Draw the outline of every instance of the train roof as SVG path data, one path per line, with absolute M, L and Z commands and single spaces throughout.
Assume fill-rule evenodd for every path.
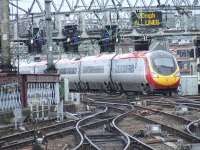
M 105 60 L 109 60 L 113 58 L 114 56 L 114 59 L 120 59 L 137 58 L 141 58 L 145 57 L 145 55 L 152 52 L 153 51 L 135 51 L 131 53 L 119 54 L 114 53 L 110 54 L 101 54 L 94 56 L 88 56 L 80 58 L 72 58 L 74 59 L 63 58 L 58 60 L 54 60 L 54 63 L 58 65 L 58 64 L 69 63 L 74 64 L 72 63 L 77 63 L 81 61 L 92 61 Z M 35 66 L 42 66 L 47 64 L 47 60 L 43 60 L 39 62 L 35 62 L 33 61 L 29 63 L 26 61 L 22 61 L 20 62 L 20 66 L 26 67 Z M 161 51 L 165 53 L 169 53 L 169 51 L 157 50 L 155 51 Z
M 110 54 L 101 54 L 94 56 L 87 56 L 82 58 L 81 61 L 85 61 L 96 60 L 108 60 L 113 58 L 116 54 L 114 53 Z
M 135 51 L 135 52 L 123 54 L 120 54 L 115 57 L 115 59 L 121 59 L 134 58 L 143 58 L 147 52 L 148 51 L 141 51 L 139 52 Z

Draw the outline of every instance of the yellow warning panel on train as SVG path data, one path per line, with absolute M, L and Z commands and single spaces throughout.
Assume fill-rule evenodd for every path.
M 162 12 L 158 11 L 135 11 L 137 12 L 132 12 L 131 16 L 132 22 L 133 27 L 161 27 L 162 21 Z

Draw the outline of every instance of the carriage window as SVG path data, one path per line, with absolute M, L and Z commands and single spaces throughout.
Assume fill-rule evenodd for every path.
M 132 64 L 128 65 L 116 65 L 114 68 L 114 72 L 117 73 L 133 73 L 135 69 L 135 66 Z
M 86 73 L 104 73 L 104 66 L 85 66 L 84 68 L 83 66 L 83 71 L 81 72 Z
M 60 74 L 76 74 L 77 72 L 77 68 L 63 68 L 59 69 Z

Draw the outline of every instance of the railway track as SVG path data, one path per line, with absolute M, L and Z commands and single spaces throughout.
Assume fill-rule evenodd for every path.
M 35 128 L 36 125 L 42 127 L 40 126 L 44 127 L 49 125 L 50 124 L 54 124 L 57 119 L 58 118 L 51 118 L 53 119 L 43 120 L 39 120 L 36 122 L 27 122 L 22 126 L 27 130 L 33 130 L 31 129 Z M 6 125 L 0 128 L 0 138 L 7 135 L 18 133 L 23 132 L 19 130 L 17 130 L 15 129 L 15 125 L 9 124 L 11 125 Z
M 160 122 L 158 123 L 171 127 L 175 128 L 180 131 L 185 132 L 185 128 L 191 121 L 184 118 L 180 116 L 173 114 L 168 113 L 166 112 L 153 109 L 147 108 L 148 107 L 136 106 L 135 104 L 135 113 L 139 115 L 143 116 L 148 119 L 150 119 L 156 122 Z
M 120 128 L 125 132 L 141 141 L 147 145 L 152 149 L 161 150 L 165 149 L 169 150 L 173 149 L 177 149 L 181 147 L 186 148 L 187 146 L 191 146 L 193 144 L 199 143 L 200 141 L 199 139 L 185 132 L 175 129 L 177 128 L 170 127 L 145 117 L 135 113 L 134 111 L 133 111 L 126 114 L 118 120 L 118 127 Z
M 82 130 L 81 129 L 81 125 L 82 127 L 85 123 L 86 125 L 86 122 L 92 119 L 94 123 L 94 119 L 99 116 L 107 112 L 107 107 L 104 107 L 106 108 L 101 111 L 87 117 L 78 121 L 75 128 L 77 133 L 76 137 L 79 142 L 78 141 L 78 145 L 73 149 L 75 150 L 82 149 L 86 149 L 88 147 L 92 148 L 90 147 L 96 148 L 92 145 L 94 144 L 89 141 L 91 140 L 87 140 L 89 144 L 88 145 L 84 144 L 84 142 L 86 139 L 84 138 L 84 134 Z M 96 121 L 95 124 L 96 126 Z
M 183 116 L 174 113 L 174 109 L 172 112 L 172 108 L 176 108 L 176 106 L 184 104 L 186 103 L 186 101 L 182 101 L 184 102 L 180 103 L 180 101 L 175 102 L 169 101 L 163 101 L 165 102 L 158 101 L 157 97 L 152 97 L 154 98 L 148 101 L 149 102 L 156 102 L 167 108 L 168 108 L 168 110 L 160 111 L 156 109 L 147 108 L 138 106 L 135 106 L 135 109 L 140 110 L 140 111 L 134 114 L 141 119 L 142 117 L 142 121 L 137 124 L 146 124 L 143 122 L 147 122 L 150 124 L 155 124 L 160 126 L 168 135 L 172 135 L 172 137 L 168 138 L 152 139 L 148 141 L 142 139 L 138 139 L 129 134 L 129 139 L 134 139 L 132 143 L 134 143 L 134 147 L 136 147 L 139 149 L 171 149 L 175 149 L 181 146 L 183 147 L 194 146 L 196 142 L 197 143 L 196 147 L 199 147 L 199 140 L 200 138 L 195 134 L 197 130 L 200 131 L 197 124 L 198 120 L 194 122 L 199 115 L 200 109 L 196 107 L 198 103 L 187 102 L 187 108 L 188 108 L 190 113 Z M 105 97 L 99 97 L 95 100 L 101 101 L 100 103 L 104 103 L 102 101 L 109 101 L 116 102 L 120 101 L 120 97 L 114 97 L 106 99 L 106 95 Z M 117 123 L 119 124 L 120 120 L 126 116 L 126 113 L 121 115 L 123 116 L 118 118 L 115 118 Z M 167 142 L 175 143 L 173 148 L 168 145 L 166 145 Z M 165 144 L 161 144 L 160 143 L 163 143 L 163 140 L 165 140 Z M 146 116 L 142 116 L 146 113 L 147 113 Z M 196 127 L 194 129 L 194 125 L 195 123 Z M 129 120 L 125 121 L 129 123 Z M 159 144 L 152 144 L 154 143 L 159 143 Z M 178 145 L 177 142 L 178 142 L 180 143 Z M 178 140 L 176 139 L 180 139 L 180 141 Z M 137 122 L 137 119 L 135 119 L 136 121 Z M 136 128 L 138 127 L 133 127 Z
M 105 106 L 106 108 L 105 110 L 99 113 L 89 117 L 83 119 L 78 123 L 77 124 L 77 131 L 79 132 L 80 138 L 81 138 L 80 143 L 75 149 L 86 149 L 86 147 L 87 147 L 99 150 L 102 149 L 126 149 L 126 145 L 129 145 L 129 138 L 124 134 L 119 131 L 112 126 L 112 120 L 118 115 L 122 113 L 124 113 L 124 111 L 122 108 L 118 108 L 111 104 L 95 102 L 95 103 L 90 101 L 90 104 L 101 106 Z M 84 127 L 83 124 L 90 122 L 96 122 L 99 120 L 104 120 L 104 122 L 99 123 L 94 126 L 90 126 Z
M 35 130 L 29 130 L 31 131 L 27 131 L 10 135 L 9 136 L 5 136 L 0 138 L 0 149 L 10 149 L 20 147 L 22 147 L 29 144 L 33 143 L 34 141 Z M 63 133 L 66 132 L 74 127 L 74 126 L 78 120 L 71 120 L 73 121 L 68 121 L 60 123 L 56 123 L 56 124 L 40 128 L 38 130 L 42 132 L 44 135 L 49 136 L 53 135 L 54 130 L 60 130 L 62 134 Z M 52 132 L 51 134 L 49 133 Z
M 200 108 L 200 101 L 196 99 L 187 97 L 176 97 L 178 96 L 172 97 L 161 97 L 155 96 L 152 96 L 148 97 L 144 97 L 143 96 L 142 101 L 148 101 L 157 102 L 162 104 L 163 102 L 164 104 L 167 103 L 173 105 L 183 105 L 193 108 L 198 108 L 196 109 Z
M 130 145 L 130 141 L 128 137 L 128 136 L 116 128 L 115 127 L 112 122 L 112 119 L 111 121 L 106 123 L 106 124 L 99 126 L 95 128 L 87 129 L 86 132 L 87 136 L 100 148 L 98 149 L 128 149 L 126 148 Z M 121 109 L 113 107 L 108 106 L 108 109 L 110 109 L 110 112 L 107 112 L 114 118 L 120 114 L 126 112 L 122 109 Z M 114 114 L 115 112 L 115 116 Z
M 68 149 L 70 144 L 70 147 L 75 147 L 77 143 L 75 137 L 74 132 L 76 132 L 76 122 L 77 124 L 79 120 L 71 120 L 73 121 L 68 121 L 51 125 L 37 129 L 37 130 L 41 131 L 47 140 L 54 140 L 58 137 L 64 140 L 62 141 L 69 142 L 64 144 Z M 14 134 L 7 136 L 1 137 L 0 140 L 0 149 L 8 149 L 12 150 L 13 148 L 17 148 L 26 147 L 27 145 L 31 145 L 34 141 L 35 140 L 34 138 L 35 130 L 32 130 L 28 131 Z M 95 126 L 95 123 L 91 123 L 84 126 L 88 126 L 94 124 Z M 71 142 L 65 140 L 63 139 L 71 139 Z M 90 113 L 87 114 L 91 115 Z M 55 147 L 54 145 L 51 146 Z M 49 149 L 51 149 L 50 147 Z
M 192 122 L 192 120 L 187 118 L 191 118 L 189 116 L 185 117 L 178 115 L 177 115 L 174 113 L 169 112 L 169 106 L 171 107 L 175 107 L 170 103 L 170 105 L 168 105 L 168 107 L 167 112 L 164 108 L 164 111 L 161 111 L 157 109 L 153 109 L 148 107 L 144 107 L 136 105 L 134 106 L 137 111 L 136 113 L 139 115 L 142 115 L 149 119 L 151 119 L 162 124 L 167 126 L 176 128 L 176 129 L 181 131 L 187 133 L 185 130 L 187 125 Z M 195 109 L 189 108 L 193 110 L 191 116 L 195 116 L 194 115 L 193 113 L 200 114 L 200 110 L 196 108 L 193 108 Z M 152 101 L 149 100 L 148 102 L 152 104 Z M 158 102 L 157 104 L 159 105 Z M 102 101 L 101 103 L 103 103 Z
M 147 107 L 142 107 L 136 106 L 134 107 L 138 107 L 142 110 L 145 110 L 146 108 L 147 112 L 143 111 L 145 117 L 152 120 L 167 126 L 170 127 L 172 127 L 183 132 L 188 133 L 197 139 L 200 139 L 200 121 L 199 117 L 200 113 L 200 109 L 187 106 L 188 107 L 182 106 L 181 106 L 183 110 L 174 111 L 174 107 L 175 109 L 174 105 L 168 104 L 165 103 L 165 105 L 161 104 L 162 108 L 162 111 L 158 110 L 160 107 L 160 103 L 158 102 L 154 103 L 153 101 L 148 101 Z M 156 103 L 156 109 L 149 108 L 149 106 L 152 107 L 154 106 L 154 108 Z M 141 115 L 141 113 L 138 114 Z M 151 104 L 153 103 L 154 105 Z
M 103 102 L 96 101 L 95 100 L 95 104 L 102 105 L 106 105 L 107 107 L 116 108 L 123 110 L 120 115 L 116 116 L 112 121 L 112 125 L 115 132 L 117 132 L 127 138 L 124 139 L 127 139 L 125 143 L 127 144 L 122 147 L 121 146 L 123 145 L 121 145 L 114 143 L 119 141 L 119 136 L 118 136 L 115 138 L 114 139 L 112 134 L 111 136 L 110 134 L 98 136 L 99 137 L 92 136 L 86 137 L 95 145 L 96 149 L 109 149 L 109 150 L 113 148 L 114 149 L 133 150 L 152 150 L 154 149 L 140 140 L 128 134 L 118 127 L 117 125 L 121 119 L 122 117 L 123 119 L 124 115 L 132 111 L 133 107 L 133 106 L 129 104 L 113 103 L 107 102 Z M 98 129 L 102 134 L 102 130 L 106 128 L 104 128 L 99 129 L 98 127 Z M 95 130 L 94 131 L 90 131 L 90 133 L 99 132 Z M 94 103 L 94 101 L 91 101 L 91 98 L 89 102 Z M 115 146 L 114 146 L 111 144 L 109 143 L 113 143 Z M 99 141 L 102 144 L 98 144 Z M 117 145 L 117 148 L 114 148 L 116 145 Z M 102 139 L 103 137 L 103 141 Z M 100 137 L 102 138 L 99 138 Z M 109 145 L 106 145 L 107 144 Z
M 134 106 L 123 99 L 126 97 L 117 95 L 110 97 L 106 95 L 102 96 L 99 96 L 95 98 L 89 98 L 82 103 L 96 107 L 96 112 L 83 117 L 82 119 L 65 122 L 40 128 L 46 139 L 55 143 L 57 139 L 61 139 L 61 143 L 59 149 L 65 149 L 82 150 L 89 149 L 100 150 L 104 149 L 115 150 L 121 149 L 126 150 L 151 150 L 176 149 L 181 147 L 186 148 L 189 146 L 198 145 L 200 141 L 199 134 L 196 134 L 196 130 L 200 132 L 199 127 L 199 121 L 196 121 L 196 118 L 190 118 L 188 114 L 185 116 L 181 116 L 178 114 L 173 113 L 173 109 L 177 106 L 176 102 L 168 101 L 161 102 L 155 97 L 150 100 L 145 98 L 145 107 L 137 105 Z M 23 147 L 32 144 L 34 140 L 34 130 L 23 132 L 0 138 L 0 149 L 10 149 Z M 149 129 L 152 127 L 158 128 L 160 132 L 155 134 L 147 133 L 147 128 Z M 192 113 L 200 112 L 198 107 L 187 106 Z M 55 146 L 51 144 L 48 148 L 51 150 L 50 146 Z M 159 103 L 161 107 L 157 107 Z
M 199 120 L 193 121 L 189 124 L 187 126 L 187 128 L 186 128 L 189 133 L 195 137 L 200 139 L 200 118 Z
M 170 114 L 172 114 L 176 115 L 181 116 L 186 119 L 191 121 L 191 122 L 199 119 L 200 117 L 200 108 L 193 107 L 189 106 L 181 105 L 173 103 L 166 102 L 160 101 L 151 101 L 149 100 L 145 102 L 145 105 L 146 107 L 158 110 L 161 110 Z
M 68 143 L 63 144 L 67 146 L 63 146 L 62 148 L 63 150 L 66 149 L 66 150 L 69 149 L 69 148 L 74 150 L 79 149 L 88 149 L 86 148 L 92 149 L 90 148 L 94 149 L 95 147 L 95 145 L 89 140 L 87 138 L 82 129 L 83 128 L 88 128 L 95 127 L 99 125 L 104 124 L 109 121 L 113 119 L 111 118 L 102 118 L 100 117 L 103 112 L 108 108 L 105 108 L 103 109 L 92 115 L 85 117 L 85 118 L 78 121 L 73 129 L 69 130 L 68 132 L 72 134 L 73 132 L 74 138 L 74 142 L 73 146 L 69 147 L 68 144 Z M 52 133 L 51 133 L 46 136 L 47 139 L 52 139 L 50 138 L 57 139 L 55 138 L 63 134 L 63 132 L 67 132 L 65 131 L 56 131 Z M 101 119 L 95 119 L 98 115 Z M 93 121 L 90 121 L 91 119 Z M 66 140 L 64 141 L 68 142 Z M 88 119 L 89 121 L 87 121 Z
M 78 131 L 79 134 L 80 135 L 79 131 L 78 130 L 78 126 L 80 127 L 84 127 L 85 128 L 89 126 L 92 127 L 94 127 L 100 124 L 104 124 L 110 120 L 111 121 L 108 117 L 105 120 L 105 116 L 100 119 L 95 120 L 93 119 L 91 123 L 91 120 L 89 124 L 87 121 L 87 124 L 79 126 L 79 122 L 80 124 L 83 120 L 76 121 L 72 121 L 58 124 L 45 127 L 38 129 L 43 132 L 42 133 L 46 134 L 46 139 L 51 139 L 59 136 L 63 136 L 65 134 L 72 134 L 77 131 Z M 3 137 L 0 139 L 1 147 L 0 149 L 6 149 L 19 148 L 29 144 L 33 143 L 34 139 L 34 137 L 33 136 L 35 131 L 34 130 L 30 130 L 25 132 L 13 134 L 13 135 Z M 85 118 L 83 119 L 85 120 L 89 119 L 92 117 L 90 116 Z M 76 145 L 75 143 L 74 145 Z M 75 147 L 74 149 L 76 149 Z M 77 139 L 76 140 L 77 142 Z

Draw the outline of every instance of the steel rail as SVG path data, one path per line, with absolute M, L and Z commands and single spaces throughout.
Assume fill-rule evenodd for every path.
M 100 104 L 103 105 L 110 106 L 108 105 L 113 106 L 119 106 L 119 105 L 127 108 L 128 109 L 132 109 L 133 107 L 133 106 L 129 104 L 117 103 L 107 102 L 99 101 L 95 101 L 95 99 L 88 98 L 88 101 L 85 101 L 85 103 L 92 103 L 100 105 Z
M 199 123 L 200 125 L 200 119 L 195 121 L 194 121 L 188 124 L 186 128 L 187 132 L 194 136 L 195 137 L 199 139 L 200 139 L 200 136 L 198 136 L 191 130 L 196 127 L 195 125 L 197 122 L 199 130 L 200 128 Z
M 165 106 L 173 106 L 173 107 L 181 105 L 179 104 L 181 103 L 176 104 L 178 103 L 172 102 L 165 102 L 157 101 L 147 100 L 147 104 L 153 104 Z M 186 106 L 190 109 L 197 110 L 199 110 L 200 112 L 200 108 L 196 107 L 189 106 L 185 105 Z
M 127 134 L 121 130 L 121 129 L 117 127 L 116 123 L 116 119 L 119 117 L 116 117 L 112 122 L 113 125 L 116 130 L 126 138 L 127 143 L 124 149 L 122 150 L 129 150 L 131 147 L 131 142 L 129 137 L 128 134 Z M 122 113 L 122 115 L 123 115 L 123 114 Z M 120 114 L 120 116 L 121 116 L 121 115 Z
M 32 143 L 34 140 L 34 136 L 35 130 L 29 130 L 31 131 L 21 132 L 23 133 L 18 133 L 13 135 L 7 136 L 0 138 L 1 146 L 0 144 L 0 149 L 6 149 L 15 147 L 24 145 Z M 45 132 L 49 131 L 47 132 L 57 129 L 57 130 L 61 128 L 68 128 L 74 125 L 78 120 L 71 120 L 73 121 L 68 121 L 63 123 L 59 123 L 54 125 L 46 126 L 48 127 L 39 128 L 38 130 L 42 131 L 40 132 Z
M 16 142 L 18 141 L 12 142 L 15 144 L 8 144 L 7 146 L 3 146 L 2 149 L 6 149 L 6 148 L 18 146 L 27 144 L 33 142 L 34 138 L 29 136 L 34 133 L 34 130 L 30 131 L 24 132 L 23 133 L 15 134 L 14 135 L 1 138 L 2 141 L 4 141 L 8 142 L 11 137 L 13 140 L 13 138 L 17 140 L 18 140 L 20 135 L 21 136 L 26 139 L 22 140 L 24 141 L 20 141 Z M 62 134 L 65 133 L 72 132 L 70 131 L 74 128 L 72 127 L 70 127 L 66 129 L 66 126 L 65 129 L 63 129 L 59 131 L 48 133 L 47 132 L 46 138 L 50 138 L 56 135 Z M 58 126 L 60 126 L 59 128 L 63 127 L 64 125 L 63 123 L 59 123 L 61 124 L 53 125 L 49 126 L 48 128 L 46 127 L 40 128 L 41 131 L 45 131 L 47 130 L 54 129 L 58 130 Z M 108 118 L 107 120 L 103 120 L 103 122 L 109 120 Z M 91 126 L 97 124 L 93 123 L 95 124 L 91 124 Z M 89 119 L 91 117 L 85 117 Z M 73 123 L 75 122 L 73 121 L 72 121 Z M 100 114 L 102 113 L 97 113 Z M 77 126 L 76 127 L 77 129 Z M 80 135 L 80 132 L 79 133 Z
M 96 101 L 93 99 L 89 99 L 91 98 L 87 99 L 89 101 L 85 102 L 88 104 L 89 103 L 93 105 L 100 106 L 104 106 L 108 107 L 108 111 L 111 110 L 113 110 L 120 113 L 121 114 L 122 114 L 128 110 L 129 110 L 129 111 L 133 109 L 133 106 L 129 104 L 130 105 L 126 104 L 116 103 L 102 102 Z M 123 139 L 125 143 L 126 143 L 124 148 L 122 149 L 126 150 L 130 149 L 131 142 L 129 136 L 121 130 L 114 124 L 114 119 L 116 118 L 113 118 L 112 123 L 113 126 L 115 130 L 114 132 L 117 132 L 117 134 L 122 136 L 124 137 Z M 92 144 L 96 145 L 96 149 L 100 148 L 95 144 L 91 141 L 93 140 L 88 140 L 92 142 Z M 119 106 L 127 108 L 127 110 L 124 109 L 119 107 Z M 88 136 L 87 138 L 89 139 Z
M 127 146 L 127 149 L 135 149 L 133 148 L 137 146 L 135 145 L 138 145 L 143 148 L 140 150 L 154 150 L 153 148 L 143 142 L 132 136 L 126 132 L 125 132 L 117 126 L 118 123 L 130 113 L 133 111 L 128 111 L 130 112 L 127 112 L 123 114 L 120 115 L 113 120 L 113 124 L 114 124 L 116 128 L 118 128 L 119 131 L 122 132 L 132 140 L 129 142 L 133 142 L 133 144 L 130 144 L 128 148 Z
M 180 116 L 173 114 L 172 114 L 165 112 L 154 109 L 149 108 L 141 106 L 134 105 L 135 108 L 137 108 L 150 111 L 158 113 L 164 115 L 168 116 L 176 120 L 178 120 L 185 123 L 186 124 L 188 124 L 192 121 L 190 120 L 189 120 L 181 116 Z
M 4 141 L 5 142 L 11 142 L 11 141 L 19 139 L 21 137 L 25 138 L 29 137 L 33 135 L 35 131 L 33 128 L 32 130 L 19 133 L 18 133 L 11 135 L 5 136 L 0 138 L 0 142 Z M 62 128 L 64 126 L 70 126 L 78 121 L 79 120 L 71 120 L 73 121 L 68 121 L 61 123 L 59 123 L 45 127 L 40 128 L 37 130 L 40 130 L 42 132 L 47 130 L 51 130 L 60 127 L 58 128 Z
M 92 141 L 89 137 L 88 139 L 88 137 L 85 133 L 84 135 L 85 139 L 92 145 L 92 147 L 96 149 L 97 150 L 102 150 L 93 142 Z
M 155 121 L 151 119 L 149 119 L 140 115 L 136 114 L 137 113 L 132 112 L 132 114 L 140 118 L 145 121 L 150 122 L 148 123 L 158 124 L 160 125 L 165 129 L 169 131 L 173 132 L 182 137 L 188 140 L 189 141 L 193 142 L 197 142 L 200 143 L 200 139 L 195 137 L 195 136 L 189 134 L 180 130 L 174 128 L 165 124 Z
M 199 143 L 200 141 L 200 139 L 187 133 L 181 131 L 161 123 L 155 121 L 144 117 L 135 113 L 133 112 L 135 111 L 131 111 L 122 115 L 118 118 L 116 123 L 118 123 L 126 117 L 130 115 L 131 116 L 135 116 L 139 118 L 143 121 L 147 123 L 156 124 L 162 125 L 161 126 L 162 128 L 170 133 L 172 133 L 176 135 L 177 137 L 177 135 L 186 140 L 192 143 Z M 148 145 L 134 137 L 130 136 L 129 137 L 133 140 L 133 144 L 131 148 L 131 149 L 142 150 L 156 150 L 153 148 L 149 145 Z
M 106 106 L 105 109 L 103 111 L 99 112 L 87 117 L 82 119 L 77 122 L 76 127 L 75 127 L 78 134 L 80 141 L 79 139 L 79 144 L 74 148 L 73 149 L 73 150 L 77 150 L 82 148 L 84 140 L 84 136 L 81 130 L 80 129 L 81 124 L 82 124 L 87 121 L 93 118 L 106 113 L 108 110 L 108 109 Z
M 70 134 L 74 134 L 75 130 L 76 131 L 75 127 L 68 127 L 63 129 L 62 129 L 58 131 L 54 131 L 46 134 L 45 138 L 48 140 L 49 139 L 53 139 L 57 137 L 62 136 L 62 138 L 64 134 L 66 135 Z M 2 149 L 14 148 L 26 145 L 27 144 L 31 144 L 34 140 L 34 138 L 33 137 L 29 137 L 31 138 L 24 139 L 21 141 L 15 141 L 12 143 L 8 145 L 0 147 L 0 149 L 1 149 L 4 150 Z M 114 118 L 110 118 L 102 120 L 92 123 L 81 126 L 81 127 L 86 128 L 93 126 L 97 126 L 99 124 L 104 124 L 104 123 L 109 121 L 110 119 L 110 121 Z M 0 146 L 2 144 L 4 144 L 0 142 Z
M 115 103 L 109 102 L 95 101 L 96 99 L 95 100 L 90 98 L 87 99 L 95 103 L 96 104 L 104 104 L 109 107 L 115 108 L 114 106 L 126 106 L 129 110 L 129 111 L 122 114 L 118 116 L 114 119 L 113 119 L 112 123 L 115 128 L 119 132 L 124 135 L 125 135 L 126 139 L 128 139 L 128 141 L 126 147 L 125 146 L 124 150 L 129 150 L 133 149 L 135 144 L 137 144 L 141 146 L 142 146 L 142 150 L 144 149 L 145 150 L 154 150 L 154 149 L 141 141 L 125 132 L 119 128 L 116 124 L 118 123 L 120 119 L 124 118 L 125 115 L 133 111 L 134 109 L 134 108 L 131 104 L 127 104 Z M 133 147 L 131 142 L 131 140 L 134 144 Z M 116 98 L 112 98 L 113 101 Z M 107 98 L 106 101 L 109 101 Z M 99 99 L 101 98 L 97 99 L 97 100 L 101 100 Z M 111 105 L 113 106 L 109 106 L 110 105 Z

